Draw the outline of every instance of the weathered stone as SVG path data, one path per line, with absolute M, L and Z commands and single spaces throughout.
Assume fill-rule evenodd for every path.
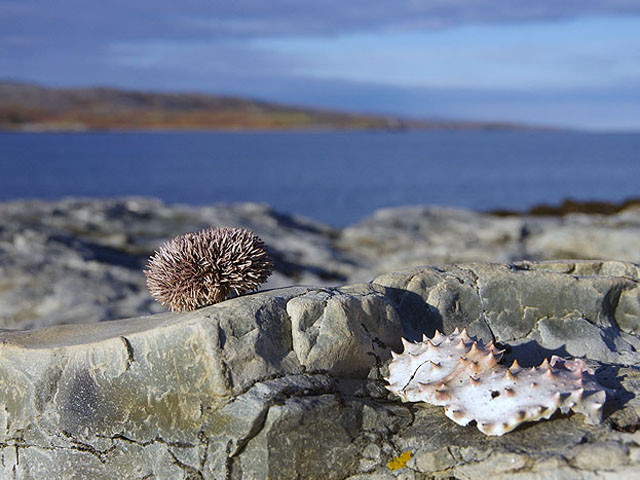
M 371 369 L 372 356 L 379 359 L 389 357 L 391 347 L 400 348 L 398 328 L 401 324 L 393 304 L 384 297 L 384 289 L 368 286 L 341 289 L 339 294 L 329 291 L 308 293 L 292 299 L 288 302 L 286 308 L 290 318 L 292 333 L 292 346 L 298 361 L 307 371 L 330 371 L 343 377 L 365 377 Z
M 512 475 L 527 468 L 531 461 L 529 456 L 511 452 L 503 452 L 497 451 L 481 461 L 459 466 L 455 469 L 455 473 L 463 478 L 491 478 L 503 476 L 506 474 Z
M 148 294 L 142 269 L 148 258 L 159 245 L 176 235 L 209 227 L 246 227 L 258 233 L 268 246 L 277 270 L 266 285 L 266 289 L 297 283 L 308 283 L 317 285 L 343 283 L 355 268 L 352 261 L 332 247 L 337 230 L 299 217 L 280 215 L 267 206 L 252 203 L 209 207 L 167 206 L 157 200 L 145 198 L 132 198 L 108 200 L 70 199 L 54 202 L 28 201 L 0 203 L 0 325 L 4 328 L 33 328 L 57 324 L 96 322 L 159 312 L 163 310 Z
M 417 453 L 413 464 L 417 471 L 431 473 L 448 469 L 454 466 L 458 463 L 447 446 L 437 450 Z
M 349 473 L 355 473 L 359 464 L 360 446 L 352 440 L 359 435 L 359 412 L 356 404 L 344 403 L 338 394 L 320 396 L 301 398 L 290 398 L 284 401 L 282 405 L 275 405 L 270 408 L 262 429 L 249 443 L 240 459 L 240 467 L 243 475 L 247 478 L 261 478 L 288 479 L 298 477 L 312 479 L 342 479 Z
M 593 259 L 622 260 L 640 263 L 640 209 L 630 208 L 611 216 L 576 214 L 559 217 L 519 216 L 501 217 L 458 209 L 424 206 L 383 209 L 376 211 L 372 216 L 343 230 L 338 243 L 339 247 L 357 259 L 359 263 L 369 265 L 371 272 L 381 273 L 414 266 L 466 262 L 509 262 L 517 260 Z
M 338 288 L 295 287 L 249 295 L 184 314 L 162 314 L 125 320 L 0 333 L 0 478 L 95 478 L 220 479 L 303 478 L 351 479 L 494 478 L 602 478 L 631 475 L 640 468 L 640 360 L 637 334 L 619 327 L 635 323 L 632 307 L 620 303 L 625 294 L 633 298 L 640 290 L 638 265 L 602 261 L 500 264 L 469 264 L 418 268 L 382 275 L 369 284 Z M 562 415 L 521 427 L 502 437 L 488 438 L 473 427 L 461 427 L 445 417 L 439 407 L 401 403 L 384 389 L 383 380 L 393 350 L 400 351 L 400 336 L 416 337 L 467 325 L 486 340 L 495 340 L 507 349 L 506 356 L 526 364 L 551 353 L 584 356 L 603 385 L 610 389 L 602 425 L 586 425 L 580 415 Z M 406 465 L 390 471 L 387 462 L 408 451 L 412 454 Z
M 619 466 L 627 464 L 629 460 L 629 451 L 627 447 L 618 443 L 610 442 L 604 442 L 592 444 L 584 444 L 576 446 L 571 453 L 571 464 L 582 470 L 612 470 Z
M 607 259 L 611 261 L 559 267 L 575 269 L 565 273 L 585 276 L 590 274 L 639 279 L 637 269 L 617 260 L 640 262 L 640 208 L 628 208 L 611 216 L 576 214 L 561 217 L 499 216 L 458 209 L 423 206 L 380 210 L 358 224 L 339 230 L 297 216 L 281 214 L 264 205 L 250 203 L 199 207 L 180 205 L 169 206 L 150 198 L 128 198 L 104 200 L 70 199 L 56 201 L 24 201 L 0 203 L 0 327 L 30 329 L 48 325 L 93 322 L 157 313 L 163 310 L 148 294 L 142 269 L 148 258 L 159 245 L 176 235 L 209 227 L 244 227 L 254 231 L 265 241 L 277 267 L 264 288 L 277 288 L 294 284 L 329 286 L 367 282 L 378 274 L 416 266 L 466 262 L 509 262 L 566 258 Z M 414 283 L 436 281 L 440 289 L 431 291 L 414 284 L 410 289 L 432 295 L 431 301 L 447 303 L 447 296 L 462 296 L 454 311 L 460 323 L 479 320 L 475 313 L 479 307 L 471 302 L 467 289 L 479 287 L 462 271 L 446 285 L 437 280 L 437 271 L 426 275 L 431 278 L 413 279 Z M 619 317 L 620 327 L 625 332 L 639 332 L 640 299 L 622 288 L 619 308 L 629 312 Z M 531 312 L 520 323 L 509 323 L 515 337 L 531 322 Z M 505 311 L 503 316 L 510 322 L 517 316 L 517 312 Z M 504 287 L 498 283 L 482 286 L 494 290 Z M 479 335 L 484 328 L 479 321 L 474 327 Z

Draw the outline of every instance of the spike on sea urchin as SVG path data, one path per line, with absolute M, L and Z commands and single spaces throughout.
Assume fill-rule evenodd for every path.
M 254 290 L 269 277 L 273 269 L 273 264 L 268 255 L 261 239 L 250 230 L 238 228 L 211 228 L 197 232 L 180 235 L 162 245 L 149 260 L 148 269 L 144 271 L 150 293 L 161 304 L 170 307 L 172 311 L 194 310 L 200 307 L 223 301 L 232 292 L 238 295 L 244 292 Z

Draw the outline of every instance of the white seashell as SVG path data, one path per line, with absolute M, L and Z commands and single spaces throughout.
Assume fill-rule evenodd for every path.
M 457 329 L 451 335 L 444 335 L 437 331 L 431 340 L 424 338 L 420 343 L 410 343 L 403 339 L 404 350 L 403 354 L 395 354 L 389 366 L 388 389 L 406 402 L 424 402 L 445 407 L 445 415 L 460 425 L 466 425 L 475 420 L 479 430 L 488 435 L 502 435 L 527 422 L 550 418 L 557 409 L 566 414 L 571 410 L 585 415 L 585 422 L 593 424 L 600 423 L 607 392 L 595 379 L 593 370 L 588 369 L 584 361 L 579 359 L 567 360 L 554 356 L 537 367 L 522 369 L 515 360 L 509 368 L 498 364 L 504 353 L 491 342 L 486 345 L 469 336 L 464 328 L 461 333 Z

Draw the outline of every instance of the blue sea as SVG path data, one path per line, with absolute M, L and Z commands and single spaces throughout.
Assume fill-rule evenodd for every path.
M 224 132 L 38 133 L 0 133 L 0 200 L 32 198 L 53 199 L 69 196 L 106 197 L 129 195 L 155 196 L 170 203 L 205 204 L 251 201 L 268 203 L 281 212 L 300 214 L 336 226 L 354 223 L 381 207 L 422 204 L 457 206 L 479 210 L 500 209 L 525 209 L 540 203 L 558 204 L 564 199 L 622 201 L 627 197 L 640 197 L 640 134 L 521 131 L 411 131 L 407 132 L 328 132 L 306 133 L 269 132 L 235 133 Z

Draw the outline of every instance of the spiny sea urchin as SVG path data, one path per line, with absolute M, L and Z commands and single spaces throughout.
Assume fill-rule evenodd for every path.
M 233 291 L 236 295 L 255 289 L 266 280 L 273 270 L 273 265 L 266 251 L 262 240 L 249 230 L 238 228 L 211 228 L 197 232 L 180 235 L 162 245 L 149 260 L 148 269 L 144 271 L 150 293 L 161 304 L 170 307 L 172 311 L 194 310 L 200 307 L 223 301 Z

